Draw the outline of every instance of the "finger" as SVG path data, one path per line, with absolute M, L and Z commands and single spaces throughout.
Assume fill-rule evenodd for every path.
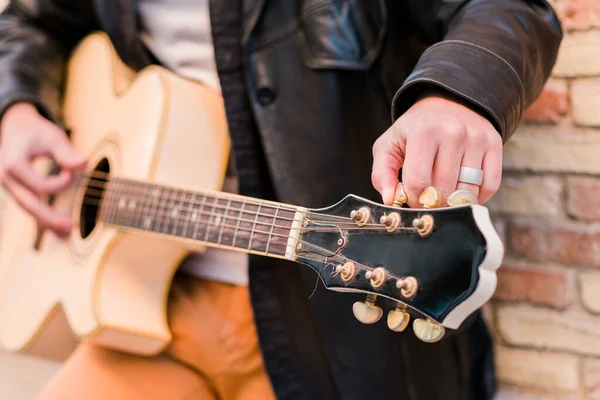
M 72 174 L 68 170 L 63 170 L 57 175 L 46 176 L 38 171 L 30 164 L 24 161 L 20 164 L 7 170 L 8 173 L 19 182 L 39 196 L 55 193 L 66 188 L 70 183 Z
M 66 169 L 78 169 L 84 166 L 86 162 L 85 158 L 76 151 L 67 137 L 66 134 L 57 127 L 52 126 L 52 141 L 49 145 L 49 150 L 58 165 Z
M 395 190 L 398 183 L 398 174 L 403 165 L 404 159 L 404 155 L 400 143 L 392 136 L 391 131 L 387 131 L 377 141 L 373 147 L 373 154 L 372 183 L 375 189 L 381 194 L 382 198 L 383 204 L 392 205 Z
M 446 204 L 448 198 L 456 189 L 460 166 L 465 150 L 465 141 L 449 141 L 443 142 L 440 147 L 434 162 L 432 184 L 442 192 L 443 197 L 442 204 Z
M 10 176 L 6 175 L 3 181 L 4 186 L 20 206 L 34 217 L 39 223 L 42 226 L 50 229 L 61 235 L 65 234 L 73 227 L 69 217 L 60 215 L 46 203 L 44 202 Z
M 426 187 L 432 185 L 432 173 L 434 161 L 438 150 L 438 143 L 433 140 L 423 140 L 421 135 L 421 139 L 409 138 L 406 145 L 406 154 L 402 174 L 402 179 L 408 199 L 408 205 L 413 208 L 418 208 L 422 205 L 418 202 L 421 193 Z
M 480 146 L 478 142 L 470 140 L 467 144 L 465 152 L 463 156 L 462 161 L 459 167 L 468 167 L 478 169 L 482 169 L 482 164 L 485 150 L 484 146 Z M 479 194 L 480 186 L 475 184 L 461 182 L 457 182 L 456 186 L 456 190 L 467 190 L 474 194 L 477 197 Z
M 481 186 L 478 201 L 479 199 L 480 204 L 484 204 L 496 193 L 500 186 L 502 177 L 502 159 L 503 155 L 501 146 L 494 147 L 489 150 L 484 157 L 482 168 L 484 172 L 483 177 L 483 181 Z

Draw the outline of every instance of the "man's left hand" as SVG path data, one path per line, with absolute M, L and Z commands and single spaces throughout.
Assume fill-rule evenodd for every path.
M 500 134 L 486 118 L 460 103 L 453 101 L 451 97 L 436 93 L 421 98 L 386 131 L 373 145 L 373 158 L 372 183 L 382 196 L 384 205 L 392 205 L 398 182 L 398 173 L 402 167 L 402 182 L 408 198 L 408 205 L 413 208 L 421 207 L 418 201 L 421 193 L 428 186 L 439 188 L 443 196 L 442 204 L 445 205 L 450 194 L 459 189 L 467 189 L 477 197 L 480 204 L 487 202 L 499 188 L 502 174 L 502 156 L 503 144 Z M 483 181 L 480 185 L 458 182 L 460 166 L 483 170 Z

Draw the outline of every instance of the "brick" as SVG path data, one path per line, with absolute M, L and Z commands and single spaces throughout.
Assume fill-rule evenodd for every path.
M 583 381 L 585 389 L 587 393 L 591 399 L 600 399 L 600 359 L 593 359 L 587 358 L 583 360 L 583 364 L 582 368 L 583 372 Z
M 558 179 L 554 177 L 508 177 L 504 176 L 501 187 L 487 204 L 488 208 L 495 212 L 510 214 L 525 215 L 554 216 L 559 215 L 562 211 L 562 182 Z
M 555 9 L 561 21 L 564 30 L 568 31 L 579 30 L 587 30 L 587 29 L 600 27 L 600 2 L 597 0 L 562 0 L 555 2 Z
M 600 127 L 600 113 L 597 112 L 600 108 L 600 78 L 587 78 L 585 79 L 578 79 L 573 82 L 571 88 L 571 116 L 574 123 L 581 126 L 596 127 Z
M 598 149 L 600 149 L 600 134 L 589 134 L 584 130 L 575 130 L 561 126 L 551 130 L 551 135 L 538 127 L 534 129 L 528 128 L 517 133 L 505 144 L 504 161 L 504 167 L 506 171 L 527 171 L 573 173 L 600 174 L 600 157 L 598 157 Z
M 600 266 L 600 227 L 595 224 L 581 224 L 570 222 L 554 222 L 543 220 L 515 220 L 510 221 L 507 232 L 509 242 L 508 246 L 515 254 L 539 261 L 549 261 L 567 264 L 573 264 L 589 266 Z
M 570 177 L 567 179 L 566 192 L 567 204 L 566 208 L 569 215 L 581 220 L 600 220 L 600 179 L 588 177 Z
M 574 271 L 543 265 L 519 262 L 508 260 L 504 264 L 498 271 L 498 284 L 495 296 L 496 299 L 511 301 L 529 301 L 536 304 L 541 304 L 559 308 L 563 308 L 571 304 L 574 296 L 575 286 Z
M 598 57 L 598 48 L 600 48 L 600 30 L 593 30 L 584 32 L 576 32 L 566 35 L 563 40 L 560 47 L 556 64 L 553 71 L 554 77 L 576 77 L 600 75 L 600 57 Z
M 579 375 L 580 367 L 576 356 L 568 354 L 562 354 L 544 353 L 539 351 L 499 347 L 496 351 L 497 374 L 500 381 L 515 385 L 537 388 L 546 391 L 552 391 L 556 390 L 566 392 L 579 390 Z
M 550 80 L 546 85 L 543 91 L 536 101 L 529 107 L 525 111 L 523 115 L 523 120 L 529 122 L 548 122 L 557 123 L 568 111 L 568 92 L 566 82 L 562 81 Z
M 600 273 L 592 272 L 582 273 L 579 278 L 580 289 L 580 294 L 582 305 L 586 308 L 592 312 L 596 313 L 600 313 Z
M 534 348 L 540 350 L 564 351 L 581 355 L 600 356 L 600 317 L 590 314 L 579 308 L 571 307 L 565 311 L 561 311 L 524 304 L 513 305 L 509 304 L 498 304 L 496 310 L 496 330 L 504 342 L 509 345 Z

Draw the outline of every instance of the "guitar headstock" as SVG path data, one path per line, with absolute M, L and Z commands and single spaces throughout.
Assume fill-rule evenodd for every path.
M 487 207 L 475 204 L 464 204 L 451 207 L 414 209 L 386 206 L 349 194 L 338 203 L 326 208 L 306 210 L 296 249 L 296 261 L 309 265 L 317 272 L 327 289 L 344 292 L 361 292 L 367 295 L 365 302 L 355 302 L 353 309 L 355 317 L 363 323 L 376 323 L 383 315 L 383 310 L 375 304 L 376 298 L 380 296 L 397 301 L 397 308 L 389 311 L 387 319 L 388 327 L 395 331 L 403 331 L 408 325 L 411 313 L 417 317 L 413 322 L 413 329 L 420 340 L 434 342 L 442 338 L 446 328 L 457 329 L 467 317 L 485 304 L 492 296 L 496 287 L 496 270 L 501 265 L 504 254 L 504 247 L 492 224 Z

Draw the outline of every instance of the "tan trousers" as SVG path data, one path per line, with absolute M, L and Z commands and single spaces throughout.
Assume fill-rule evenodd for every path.
M 144 358 L 104 349 L 83 341 L 36 400 L 206 400 L 210 399 L 235 400 L 269 400 L 275 398 L 269 379 L 265 372 L 259 347 L 247 288 L 182 276 L 178 274 L 174 281 L 169 302 L 168 317 L 174 340 L 168 349 L 160 357 Z

